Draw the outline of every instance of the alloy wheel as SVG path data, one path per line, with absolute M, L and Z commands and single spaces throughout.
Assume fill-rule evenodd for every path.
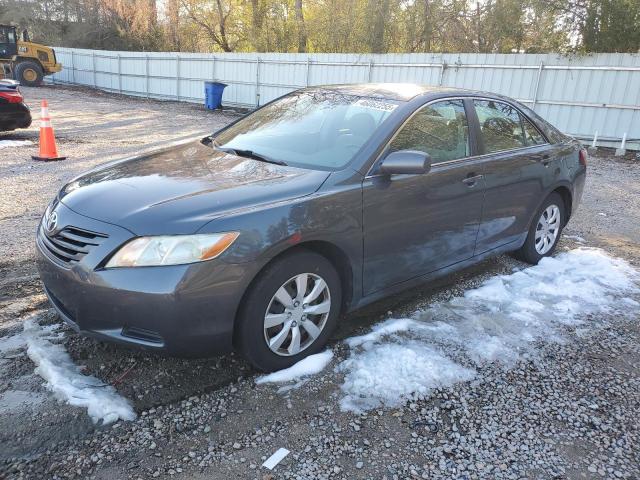
M 264 316 L 264 338 L 271 351 L 281 356 L 291 356 L 299 353 L 311 346 L 320 335 L 326 324 L 331 308 L 331 299 L 328 285 L 320 276 L 310 273 L 302 273 L 293 277 L 280 286 L 269 303 Z
M 538 254 L 544 255 L 552 249 L 556 242 L 560 229 L 561 221 L 559 208 L 556 204 L 551 204 L 543 211 L 538 221 L 535 234 L 535 248 Z

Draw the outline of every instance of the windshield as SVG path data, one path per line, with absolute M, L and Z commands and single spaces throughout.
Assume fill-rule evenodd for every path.
M 290 94 L 254 112 L 219 134 L 214 139 L 214 146 L 226 149 L 249 151 L 261 156 L 291 165 L 312 168 L 334 170 L 345 166 L 379 126 L 397 106 L 399 102 L 383 99 L 354 96 L 328 91 L 304 91 Z

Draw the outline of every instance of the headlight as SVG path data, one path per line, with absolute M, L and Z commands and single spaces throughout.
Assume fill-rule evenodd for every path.
M 132 240 L 119 249 L 113 257 L 107 263 L 106 268 L 150 266 L 188 264 L 212 259 L 217 257 L 225 251 L 237 238 L 240 233 L 234 232 L 227 233 L 186 235 L 140 237 Z

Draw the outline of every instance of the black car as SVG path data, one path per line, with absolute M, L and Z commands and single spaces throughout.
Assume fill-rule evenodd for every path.
M 561 233 L 581 199 L 586 170 L 586 153 L 577 141 L 561 133 L 528 108 L 508 98 L 481 92 L 410 85 L 367 84 L 315 87 L 292 92 L 260 108 L 209 137 L 95 169 L 68 183 L 46 210 L 37 233 L 39 271 L 51 303 L 67 322 L 86 335 L 180 355 L 199 355 L 223 352 L 235 347 L 261 370 L 282 369 L 323 348 L 341 314 L 502 252 L 511 252 L 531 264 L 553 253 Z
M 24 99 L 18 87 L 18 83 L 12 80 L 0 80 L 0 131 L 9 131 L 21 128 L 28 128 L 31 124 L 32 120 L 29 107 L 24 103 Z

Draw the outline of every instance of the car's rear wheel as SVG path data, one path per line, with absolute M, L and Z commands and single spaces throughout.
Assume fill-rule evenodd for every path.
M 257 368 L 264 371 L 279 370 L 290 366 L 309 355 L 317 353 L 324 347 L 336 325 L 340 310 L 342 296 L 340 278 L 332 264 L 323 256 L 307 250 L 299 250 L 274 261 L 260 274 L 245 297 L 237 321 L 235 336 L 236 348 Z
M 31 61 L 22 61 L 15 66 L 15 79 L 22 85 L 32 87 L 40 85 L 43 79 L 44 74 L 41 66 L 35 62 Z
M 562 197 L 556 193 L 552 193 L 547 198 L 537 212 L 531 225 L 525 243 L 515 254 L 516 258 L 532 264 L 536 264 L 544 257 L 552 255 L 556 247 L 560 237 L 565 220 L 565 206 Z

